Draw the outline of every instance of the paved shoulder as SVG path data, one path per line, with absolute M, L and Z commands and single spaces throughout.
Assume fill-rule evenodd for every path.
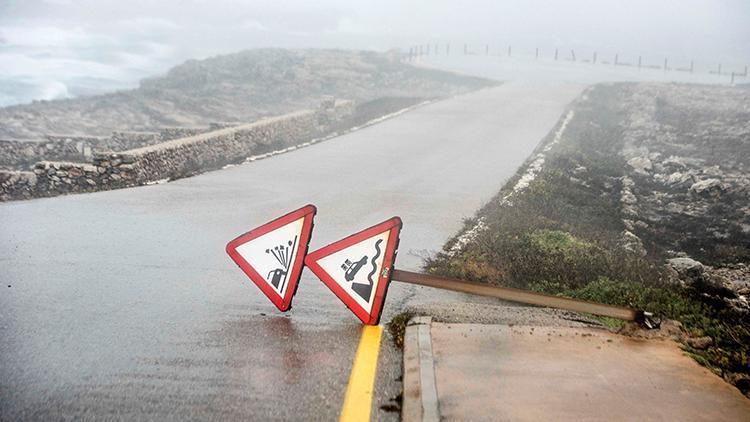
M 620 336 L 601 329 L 581 327 L 541 327 L 498 325 L 432 323 L 430 331 L 440 415 L 445 420 L 550 420 L 571 421 L 604 419 L 613 420 L 750 421 L 750 402 L 734 388 L 683 354 L 675 342 L 664 340 L 641 340 Z

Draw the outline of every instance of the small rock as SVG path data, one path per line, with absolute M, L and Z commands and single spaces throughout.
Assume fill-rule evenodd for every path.
M 693 181 L 693 177 L 689 173 L 673 172 L 666 179 L 666 183 L 670 185 L 678 185 Z
M 627 161 L 628 166 L 629 165 L 638 173 L 647 174 L 652 168 L 652 164 L 651 160 L 647 157 L 634 157 Z
M 691 347 L 695 349 L 701 350 L 705 350 L 713 344 L 713 339 L 707 335 L 703 337 L 691 337 L 686 339 L 686 343 Z
M 690 192 L 701 195 L 702 194 L 719 194 L 725 191 L 727 189 L 722 182 L 718 179 L 713 178 L 699 181 L 693 184 L 689 189 Z
M 718 177 L 723 175 L 721 174 L 723 174 L 718 165 L 716 165 L 712 166 L 706 167 L 702 169 L 702 173 L 709 176 Z

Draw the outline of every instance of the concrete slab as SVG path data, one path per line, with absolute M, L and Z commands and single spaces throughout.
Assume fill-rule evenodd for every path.
M 750 401 L 734 388 L 684 354 L 674 342 L 633 339 L 613 334 L 601 329 L 581 328 L 433 323 L 431 330 L 440 413 L 443 420 L 528 420 L 585 421 L 589 420 L 690 421 L 750 421 Z

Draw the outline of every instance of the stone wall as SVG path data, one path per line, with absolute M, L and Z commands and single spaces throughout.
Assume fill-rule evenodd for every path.
M 230 127 L 238 124 L 224 123 L 212 123 L 207 127 L 194 128 L 180 127 L 161 128 L 159 132 L 131 132 L 123 131 L 113 132 L 110 137 L 81 136 L 73 135 L 47 135 L 45 140 L 24 141 L 16 140 L 0 140 L 0 168 L 22 170 L 31 169 L 36 162 L 44 160 L 53 161 L 68 161 L 77 162 L 90 160 L 96 152 L 105 151 L 122 151 L 161 143 L 170 140 L 192 136 L 212 130 L 216 130 L 215 126 L 224 127 Z
M 47 135 L 46 140 L 38 141 L 0 140 L 0 168 L 11 169 L 30 169 L 38 161 L 43 159 L 65 161 L 82 161 L 90 159 L 93 155 L 93 150 L 106 141 L 104 137 L 81 136 Z
M 42 161 L 35 163 L 33 171 L 0 171 L 0 201 L 104 190 L 140 185 L 164 179 L 174 179 L 221 167 L 226 164 L 241 162 L 249 156 L 268 152 L 298 144 L 316 137 L 327 135 L 353 112 L 353 104 L 349 101 L 336 101 L 317 110 L 304 110 L 247 124 L 238 125 L 120 152 L 95 152 L 88 163 L 57 161 Z M 140 139 L 145 142 L 155 139 L 144 135 Z

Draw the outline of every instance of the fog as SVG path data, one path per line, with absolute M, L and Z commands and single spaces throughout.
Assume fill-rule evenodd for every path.
M 136 86 L 141 78 L 159 74 L 185 60 L 259 47 L 364 49 L 385 50 L 430 42 L 499 46 L 513 45 L 517 51 L 550 50 L 556 48 L 665 57 L 709 63 L 746 64 L 750 59 L 750 3 L 743 1 L 690 0 L 686 1 L 604 1 L 574 0 L 562 2 L 526 1 L 502 2 L 404 1 L 357 2 L 340 0 L 304 1 L 263 1 L 244 2 L 225 0 L 116 1 L 112 0 L 38 0 L 22 1 L 0 0 L 0 105 L 92 94 Z

